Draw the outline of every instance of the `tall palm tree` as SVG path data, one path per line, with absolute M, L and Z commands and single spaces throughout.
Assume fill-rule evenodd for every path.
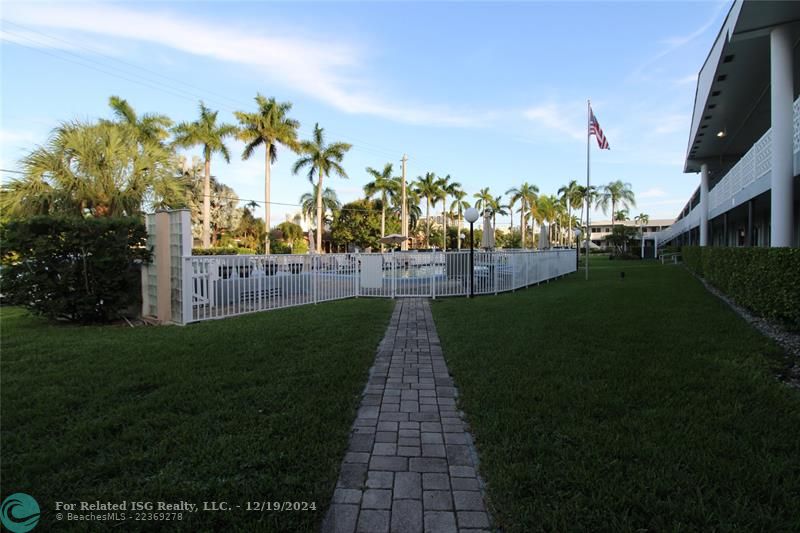
M 408 227 L 401 232 L 405 235 L 411 235 L 411 228 L 415 228 L 421 216 L 420 199 L 419 194 L 411 187 L 407 188 L 406 200 L 408 220 Z M 402 210 L 402 200 L 401 195 L 397 194 L 393 199 L 392 206 L 392 212 L 399 218 L 401 218 Z M 398 190 L 401 188 L 401 177 L 395 177 Z
M 126 125 L 132 127 L 137 132 L 137 136 L 140 142 L 149 142 L 161 146 L 163 142 L 169 135 L 169 128 L 173 125 L 173 121 L 165 115 L 157 114 L 146 114 L 139 116 L 128 102 L 128 101 L 117 96 L 111 96 L 109 99 L 109 105 L 117 120 L 116 123 Z
M 433 172 L 427 172 L 424 177 L 420 175 L 417 179 L 413 190 L 421 197 L 426 198 L 426 247 L 430 247 L 429 236 L 430 238 L 430 210 L 431 204 L 435 205 L 437 201 L 441 196 L 440 185 L 438 180 Z
M 537 198 L 536 205 L 536 209 L 531 211 L 535 219 L 540 223 L 549 223 L 548 236 L 552 242 L 553 221 L 555 220 L 557 212 L 556 209 L 557 199 L 551 195 L 542 195 Z
M 265 211 L 264 215 L 266 228 L 265 247 L 265 253 L 269 254 L 270 247 L 269 236 L 271 205 L 270 199 L 271 179 L 271 164 L 277 160 L 277 145 L 282 144 L 296 153 L 299 148 L 299 143 L 297 137 L 297 131 L 300 126 L 299 122 L 286 116 L 293 106 L 290 102 L 277 102 L 274 97 L 268 99 L 258 93 L 255 99 L 258 108 L 256 112 L 251 112 L 236 111 L 234 114 L 239 122 L 241 128 L 238 134 L 238 138 L 246 143 L 242 156 L 243 161 L 249 159 L 260 145 L 265 146 L 265 172 L 264 176 L 265 184 Z
M 470 207 L 470 203 L 463 199 L 467 196 L 467 192 L 459 189 L 450 194 L 455 198 L 450 207 L 451 211 L 454 211 L 457 215 L 458 224 L 457 243 L 457 249 L 461 250 L 461 233 L 463 222 L 463 212 Z
M 640 241 L 641 255 L 644 259 L 644 246 L 645 246 L 643 234 L 644 232 L 644 226 L 649 223 L 649 215 L 645 213 L 641 213 L 634 217 L 634 221 L 640 226 Z
M 393 167 L 392 163 L 386 163 L 382 172 L 369 167 L 366 168 L 366 172 L 374 179 L 364 186 L 364 192 L 367 199 L 379 193 L 381 200 L 381 238 L 385 237 L 385 232 L 386 210 L 389 204 L 389 200 L 394 198 L 396 194 L 400 191 L 400 183 L 396 179 L 392 177 Z M 384 252 L 384 243 L 381 241 L 381 252 Z
M 615 224 L 614 216 L 618 206 L 626 209 L 635 206 L 635 197 L 630 183 L 626 183 L 619 180 L 611 182 L 603 187 L 599 194 L 599 203 L 605 215 L 610 202 L 611 207 L 612 223 L 612 231 Z
M 567 207 L 567 214 L 568 220 L 572 221 L 572 210 L 578 207 L 582 204 L 582 198 L 580 194 L 580 187 L 576 180 L 571 180 L 568 184 L 559 188 L 557 192 L 559 196 L 563 200 Z M 572 229 L 571 225 L 568 229 L 567 237 L 568 243 L 572 243 Z
M 448 195 L 453 195 L 460 190 L 461 185 L 459 182 L 451 181 L 451 177 L 449 174 L 439 180 L 439 185 L 442 196 L 443 220 L 443 245 L 442 249 L 446 252 L 447 232 L 447 199 Z
M 307 220 L 316 220 L 317 207 L 316 209 L 318 184 L 312 184 L 312 192 L 303 194 L 300 198 L 301 211 Z M 334 190 L 329 188 L 325 188 L 322 194 L 323 212 L 323 216 L 328 211 L 335 212 L 341 208 L 341 204 Z
M 238 130 L 234 125 L 217 123 L 218 111 L 212 111 L 201 101 L 199 105 L 200 117 L 195 121 L 189 123 L 183 122 L 175 126 L 173 145 L 186 148 L 198 145 L 202 146 L 205 163 L 204 171 L 202 243 L 204 248 L 210 248 L 210 206 L 211 192 L 210 188 L 211 160 L 213 153 L 220 153 L 227 162 L 231 162 L 228 148 L 224 143 L 225 139 L 235 135 Z
M 492 220 L 493 230 L 496 235 L 496 217 L 498 214 L 502 215 L 506 215 L 509 213 L 505 209 L 509 206 L 502 204 L 502 196 L 496 196 L 498 197 L 493 197 L 489 205 L 492 215 Z
M 510 227 L 509 229 L 511 234 L 513 234 L 514 212 L 514 207 L 519 199 L 515 198 L 511 195 L 509 195 L 508 202 L 505 206 L 509 209 L 510 223 Z
M 39 146 L 22 159 L 22 177 L 8 181 L 0 195 L 0 211 L 11 217 L 22 217 L 40 214 L 58 214 L 82 218 L 87 212 L 95 217 L 132 216 L 141 214 L 145 208 L 160 207 L 176 207 L 184 204 L 185 178 L 180 175 L 176 176 L 168 153 L 153 143 L 140 143 L 135 130 L 107 121 L 96 123 L 66 123 L 54 130 L 45 146 Z
M 520 201 L 520 211 L 521 243 L 521 247 L 525 249 L 526 219 L 526 209 L 535 204 L 539 190 L 537 186 L 524 182 L 521 186 L 509 189 L 506 193 L 507 195 L 511 195 L 512 203 L 517 200 Z
M 322 252 L 322 232 L 323 228 L 322 219 L 323 211 L 322 190 L 324 177 L 332 172 L 343 178 L 349 178 L 341 164 L 345 154 L 353 146 L 349 143 L 337 142 L 326 144 L 324 137 L 324 129 L 316 123 L 314 129 L 312 140 L 301 142 L 300 151 L 304 155 L 297 160 L 293 168 L 293 173 L 296 174 L 308 166 L 308 178 L 313 184 L 313 177 L 317 175 L 317 200 L 316 204 L 317 214 L 317 223 L 316 248 L 317 252 Z
M 490 192 L 488 187 L 480 189 L 478 193 L 473 194 L 473 197 L 477 199 L 475 203 L 476 209 L 480 211 L 486 209 L 490 209 L 492 203 L 494 199 Z

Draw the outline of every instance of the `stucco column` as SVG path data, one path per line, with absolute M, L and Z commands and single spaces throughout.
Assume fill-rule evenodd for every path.
M 782 26 L 772 30 L 770 34 L 771 100 L 771 145 L 771 230 L 770 247 L 789 247 L 793 241 L 792 209 L 793 195 L 793 80 L 792 47 L 790 31 L 788 26 Z
M 701 167 L 701 175 L 700 202 L 698 206 L 700 212 L 699 235 L 700 246 L 708 246 L 708 185 L 709 181 L 708 170 L 708 166 L 704 163 Z

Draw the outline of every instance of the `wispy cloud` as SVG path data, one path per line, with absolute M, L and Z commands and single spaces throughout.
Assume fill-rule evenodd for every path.
M 37 138 L 31 132 L 19 130 L 11 130 L 4 128 L 0 130 L 0 145 L 16 144 L 31 143 Z
M 586 132 L 581 126 L 585 121 L 585 117 L 581 118 L 581 113 L 586 113 L 574 106 L 567 106 L 552 102 L 529 108 L 523 111 L 523 116 L 528 120 L 540 127 L 569 137 L 575 140 L 580 140 L 585 138 Z
M 696 84 L 698 76 L 697 74 L 691 74 L 677 79 L 672 82 L 676 85 L 685 85 Z
M 700 26 L 686 34 L 668 37 L 659 42 L 665 47 L 659 52 L 645 61 L 628 76 L 628 80 L 636 80 L 649 79 L 651 76 L 647 73 L 658 61 L 680 48 L 686 45 L 704 34 L 717 23 L 719 17 L 723 10 L 729 7 L 729 2 L 719 2 L 713 14 Z
M 667 193 L 660 188 L 656 187 L 655 188 L 651 188 L 637 194 L 638 198 L 658 198 L 666 196 Z
M 668 134 L 686 130 L 690 120 L 690 116 L 683 114 L 672 114 L 654 118 L 654 123 L 657 124 L 652 131 L 657 134 Z
M 249 66 L 296 90 L 301 91 L 346 112 L 373 115 L 404 123 L 452 126 L 473 126 L 485 121 L 489 116 L 478 116 L 442 105 L 430 105 L 388 101 L 366 87 L 364 57 L 361 49 L 348 43 L 291 36 L 261 33 L 251 28 L 233 28 L 177 16 L 167 11 L 142 11 L 111 5 L 78 4 L 61 5 L 37 4 L 6 4 L 3 18 L 26 26 L 83 32 L 113 38 L 121 38 L 156 44 L 186 53 Z M 39 37 L 40 45 L 65 48 L 70 45 L 54 40 L 43 40 Z M 2 39 L 14 40 L 6 31 Z

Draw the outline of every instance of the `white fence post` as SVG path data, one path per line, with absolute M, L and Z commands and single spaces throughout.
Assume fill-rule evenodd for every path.
M 184 325 L 194 321 L 193 313 L 194 293 L 194 281 L 192 261 L 191 255 L 182 257 L 181 280 L 182 285 L 181 298 L 182 313 L 181 318 Z
M 318 296 L 319 286 L 320 264 L 319 258 L 317 255 L 313 255 L 310 257 L 311 261 L 310 261 L 312 292 L 313 302 L 315 306 L 318 302 L 319 294 Z
M 396 257 L 393 253 L 391 257 L 392 258 L 391 265 L 391 273 L 392 277 L 391 282 L 391 295 L 392 299 L 396 299 L 396 292 L 397 270 L 397 261 Z
M 355 286 L 355 296 L 357 299 L 360 295 L 361 268 L 360 263 L 360 254 L 355 252 L 354 256 L 355 262 L 354 261 L 355 281 L 356 285 Z
M 496 295 L 498 294 L 499 274 L 499 254 L 495 251 L 491 251 L 492 258 L 494 283 L 494 294 Z
M 431 287 L 431 295 L 432 299 L 436 299 L 435 286 L 435 274 L 434 276 L 435 268 L 434 269 L 435 261 L 435 257 L 436 253 L 434 250 L 431 255 L 430 264 L 430 273 L 428 277 Z

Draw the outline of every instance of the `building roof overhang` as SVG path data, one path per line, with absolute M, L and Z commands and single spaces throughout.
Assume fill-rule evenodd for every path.
M 770 128 L 770 44 L 769 35 L 772 28 L 783 25 L 790 25 L 795 48 L 800 38 L 800 2 L 735 0 L 698 76 L 694 108 L 684 172 L 699 172 L 703 163 L 708 164 L 712 177 L 712 185 Z M 800 67 L 794 69 L 796 88 L 800 86 Z M 798 62 L 798 54 L 794 54 L 794 61 Z

